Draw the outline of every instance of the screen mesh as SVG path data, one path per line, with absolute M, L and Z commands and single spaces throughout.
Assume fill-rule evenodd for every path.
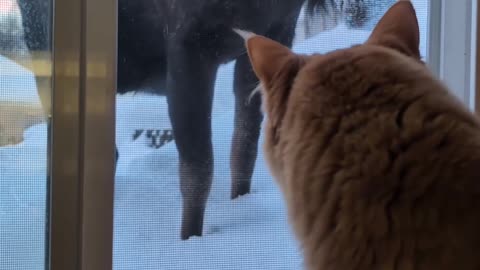
M 16 0 L 0 0 L 0 269 L 16 270 L 35 269 L 41 270 L 45 269 L 46 252 L 46 208 L 47 186 L 47 123 L 37 91 L 35 76 L 26 66 L 32 63 L 27 45 L 24 36 L 24 28 L 22 24 L 22 14 Z M 29 10 L 23 19 L 32 17 Z M 30 1 L 20 0 L 19 3 L 33 3 Z M 46 17 L 50 14 L 42 14 Z
M 196 57 L 190 50 L 178 55 L 179 47 L 187 46 L 181 42 L 167 48 L 152 45 L 153 33 L 174 40 L 179 32 L 151 25 L 146 12 L 148 8 L 168 8 L 160 5 L 156 7 L 128 4 L 134 2 L 120 1 L 119 34 L 119 87 L 133 92 L 117 96 L 117 145 L 120 157 L 117 166 L 115 193 L 114 264 L 115 270 L 192 269 L 302 269 L 302 254 L 287 221 L 283 197 L 265 165 L 263 152 L 260 146 L 253 173 L 251 191 L 248 195 L 231 200 L 231 166 L 230 154 L 235 124 L 234 117 L 236 107 L 234 89 L 235 61 L 229 61 L 219 67 L 214 80 L 214 94 L 211 118 L 212 140 L 214 161 L 212 186 L 208 197 L 202 237 L 193 237 L 186 241 L 180 240 L 183 202 L 180 185 L 179 166 L 179 153 L 175 144 L 177 139 L 171 137 L 172 123 L 169 117 L 169 105 L 165 96 L 171 89 L 156 89 L 152 81 L 156 79 L 161 88 L 166 85 L 189 85 L 193 100 L 186 98 L 185 103 L 176 106 L 175 114 L 187 114 L 194 119 L 200 119 L 197 103 L 206 102 L 193 91 L 201 91 L 209 74 L 203 70 L 209 58 L 229 53 L 227 48 L 214 49 L 221 34 L 203 29 L 213 23 L 221 32 L 221 25 L 241 20 L 242 2 L 250 4 L 249 20 L 253 25 L 259 17 L 271 18 L 276 22 L 278 18 L 269 17 L 283 9 L 292 9 L 290 1 L 276 1 L 276 6 L 264 12 L 260 11 L 266 1 L 258 1 L 258 5 L 243 1 L 220 1 L 224 6 L 198 8 L 193 14 L 199 21 L 192 30 L 198 44 L 207 44 L 210 49 L 203 48 L 206 53 L 213 53 L 193 61 L 191 66 L 174 66 L 181 58 Z M 310 20 L 302 8 L 296 26 L 293 50 L 300 53 L 326 52 L 360 43 L 366 40 L 375 24 L 394 0 L 340 1 L 345 9 Z M 421 29 L 421 55 L 426 57 L 428 6 L 428 0 L 415 0 L 415 5 Z M 198 130 L 191 130 L 180 123 L 178 129 L 184 145 L 203 149 L 201 144 L 196 142 L 204 139 Z M 148 70 L 154 74 L 148 78 L 145 72 L 139 75 L 138 71 L 156 61 L 160 63 L 165 56 L 170 63 L 165 66 L 176 69 L 171 77 L 162 78 L 162 68 Z M 197 122 L 185 121 L 199 129 L 206 128 Z M 193 50 L 203 45 L 186 44 Z M 169 14 L 169 19 L 175 21 L 171 16 L 182 16 L 182 11 L 173 15 Z M 159 15 L 155 21 L 160 25 L 164 23 Z M 186 163 L 190 162 L 187 148 L 185 156 Z M 221 12 L 231 12 L 229 16 L 222 16 Z M 195 5 L 202 5 L 203 1 L 197 0 Z M 162 55 L 162 50 L 167 50 L 167 56 Z M 161 15 L 168 11 L 157 10 Z M 185 15 L 181 20 L 192 19 Z M 261 135 L 259 145 L 264 143 Z

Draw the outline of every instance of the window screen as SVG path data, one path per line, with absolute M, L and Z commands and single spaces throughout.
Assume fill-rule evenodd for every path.
M 324 52 L 364 42 L 378 20 L 394 0 L 332 0 L 330 5 L 309 10 L 309 2 L 261 0 L 195 1 L 177 0 L 173 6 L 168 0 L 118 0 L 119 12 L 117 124 L 116 141 L 119 155 L 115 181 L 114 269 L 302 269 L 302 254 L 289 226 L 282 196 L 266 166 L 262 150 L 263 138 L 258 128 L 261 121 L 259 101 L 249 95 L 257 84 L 245 59 L 245 51 L 240 49 L 241 40 L 230 31 L 234 26 L 272 37 L 302 53 Z M 50 16 L 51 2 L 47 0 L 0 0 L 0 269 L 44 269 L 47 255 L 46 204 L 48 182 L 50 85 Z M 421 53 L 426 58 L 428 10 L 428 0 L 414 0 L 421 31 Z
M 37 74 L 32 71 L 34 65 L 43 61 L 37 59 L 37 55 L 47 56 L 43 62 L 49 64 L 49 37 L 47 33 L 50 28 L 48 22 L 50 4 L 49 0 L 30 1 L 0 0 L 0 269 L 16 270 L 35 269 L 44 269 L 47 255 L 47 212 L 46 206 L 48 174 L 48 119 L 47 115 L 50 92 L 49 82 L 50 69 L 44 69 Z M 36 27 L 47 31 L 37 31 L 27 41 L 24 37 L 24 31 L 34 31 Z M 44 81 L 42 90 L 37 89 L 37 82 Z M 34 2 L 42 3 L 36 8 L 30 4 Z M 29 22 L 30 27 L 24 28 L 22 22 Z
M 240 41 L 226 32 L 231 25 L 259 32 L 292 46 L 294 51 L 301 53 L 326 52 L 360 43 L 366 40 L 374 26 L 394 0 L 336 1 L 334 6 L 316 10 L 312 19 L 307 10 L 308 4 L 296 4 L 292 1 L 179 1 L 175 7 L 164 4 L 160 1 L 145 1 L 119 0 L 119 51 L 116 141 L 119 153 L 115 189 L 114 262 L 115 270 L 139 269 L 302 269 L 302 254 L 289 226 L 282 196 L 265 163 L 262 147 L 264 136 L 260 135 L 258 145 L 248 139 L 256 139 L 255 131 L 236 134 L 235 128 L 256 129 L 256 125 L 247 120 L 256 118 L 254 109 L 239 113 L 251 104 L 242 89 L 254 90 L 256 81 L 244 66 L 244 51 L 235 48 Z M 426 59 L 428 0 L 414 0 L 421 30 L 421 54 Z M 199 220 L 198 208 L 202 208 L 204 190 L 209 188 L 210 174 L 212 180 L 204 215 L 202 235 L 180 240 L 186 230 L 195 233 Z M 255 162 L 248 194 L 232 199 L 235 191 L 248 189 L 250 162 Z M 233 151 L 242 157 L 231 157 Z M 252 156 L 257 156 L 255 161 L 248 160 Z
M 234 36 L 225 33 L 230 25 L 243 27 L 247 30 L 257 29 L 266 35 L 291 45 L 294 51 L 301 53 L 326 52 L 360 43 L 366 40 L 375 24 L 395 0 L 336 1 L 336 5 L 325 10 L 317 9 L 312 19 L 307 11 L 307 3 L 299 7 L 292 1 L 197 1 L 186 4 L 181 0 L 175 8 L 163 5 L 161 1 L 119 1 L 119 90 L 122 94 L 117 95 L 117 145 L 119 153 L 116 176 L 115 193 L 114 269 L 263 269 L 302 269 L 302 254 L 289 226 L 282 196 L 267 168 L 262 150 L 263 136 L 253 148 L 246 137 L 255 138 L 255 134 L 234 134 L 238 126 L 255 129 L 256 125 L 246 122 L 250 116 L 234 117 L 237 111 L 248 105 L 242 87 L 251 90 L 256 86 L 246 68 L 241 69 L 244 51 L 232 49 L 238 41 Z M 192 228 L 192 219 L 199 218 L 198 213 L 185 217 L 197 210 L 192 202 L 196 200 L 200 209 L 204 200 L 191 189 L 207 190 L 210 167 L 212 182 L 206 205 L 201 236 L 194 236 L 182 242 L 182 218 Z M 249 193 L 232 200 L 233 189 L 237 188 L 232 180 L 247 181 L 249 161 L 231 157 L 232 150 L 243 157 L 251 157 L 253 149 L 258 149 Z M 415 0 L 415 5 L 421 29 L 421 55 L 426 56 L 428 9 L 428 0 Z M 209 158 L 209 122 L 211 126 L 212 167 Z M 212 99 L 211 116 L 209 110 L 211 95 Z M 190 209 L 185 210 L 185 203 Z

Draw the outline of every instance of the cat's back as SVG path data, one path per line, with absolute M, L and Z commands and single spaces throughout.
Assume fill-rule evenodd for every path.
M 393 153 L 404 153 L 415 152 L 416 156 L 428 155 L 424 150 L 430 150 L 429 154 L 455 151 L 456 155 L 474 158 L 480 156 L 480 119 L 474 115 L 438 80 L 430 72 L 424 64 L 392 50 L 375 46 L 363 46 L 320 57 L 318 61 L 312 60 L 299 74 L 289 100 L 284 131 L 299 141 L 313 140 L 317 142 L 308 145 L 323 144 L 333 148 L 342 147 L 344 154 L 368 154 L 360 150 L 371 151 L 383 148 Z
M 292 193 L 293 213 L 305 213 L 304 218 L 295 218 L 297 228 L 304 237 L 308 252 L 321 252 L 323 260 L 343 259 L 346 268 L 353 258 L 365 266 L 381 265 L 378 260 L 391 267 L 381 269 L 478 269 L 480 265 L 480 212 L 480 123 L 421 63 L 390 50 L 373 46 L 363 46 L 328 55 L 310 63 L 301 71 L 293 88 L 286 115 L 286 123 L 282 129 L 284 133 L 286 174 Z M 321 250 L 314 248 L 322 243 Z

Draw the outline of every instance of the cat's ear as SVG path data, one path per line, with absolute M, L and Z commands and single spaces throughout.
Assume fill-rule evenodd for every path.
M 239 30 L 234 30 L 244 38 L 246 45 L 246 47 L 251 64 L 256 75 L 264 84 L 269 85 L 275 76 L 284 66 L 290 59 L 297 57 L 289 48 L 279 43 L 268 38 L 251 33 Z
M 421 58 L 419 50 L 420 35 L 418 22 L 415 10 L 412 4 L 409 0 L 398 0 L 385 14 L 380 20 L 366 43 L 384 46 L 394 49 L 409 56 L 419 59 Z

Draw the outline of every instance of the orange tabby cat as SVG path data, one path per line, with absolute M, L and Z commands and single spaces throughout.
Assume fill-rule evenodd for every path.
M 296 234 L 304 250 L 306 268 L 313 270 L 467 270 L 480 270 L 480 121 L 470 112 L 434 77 L 420 60 L 419 48 L 419 31 L 415 11 L 410 1 L 398 1 L 383 17 L 365 44 L 321 55 L 296 55 L 287 48 L 267 38 L 251 34 L 246 41 L 248 52 L 254 69 L 262 84 L 264 110 L 267 116 L 265 151 L 272 173 L 277 180 L 287 202 L 289 215 Z

